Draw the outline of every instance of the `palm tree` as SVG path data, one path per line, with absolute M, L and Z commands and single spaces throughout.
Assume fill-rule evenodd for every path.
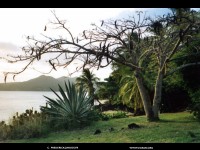
M 82 86 L 88 91 L 89 96 L 93 97 L 92 104 L 93 106 L 94 104 L 95 94 L 95 90 L 94 86 L 100 79 L 97 77 L 92 72 L 91 73 L 89 69 L 83 69 L 83 72 L 81 76 L 76 79 L 76 85 L 78 88 Z
M 109 100 L 109 104 L 113 104 L 117 102 L 118 101 L 118 97 L 119 85 L 115 78 L 111 75 L 109 77 L 104 79 L 104 82 L 98 82 L 98 91 L 96 93 L 98 97 L 99 98 L 103 99 L 107 99 Z
M 137 113 L 137 111 L 139 111 L 143 109 L 143 106 L 141 98 L 138 87 L 136 83 L 135 77 L 130 75 L 124 75 L 122 78 L 120 84 L 121 82 L 121 87 L 119 91 L 119 96 L 121 97 L 123 104 L 125 104 L 134 108 L 135 113 Z

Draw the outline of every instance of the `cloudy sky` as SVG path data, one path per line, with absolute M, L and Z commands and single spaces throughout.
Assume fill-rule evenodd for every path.
M 137 8 L 83 8 L 64 8 L 60 9 L 48 8 L 0 8 L 0 57 L 4 57 L 8 54 L 17 54 L 21 52 L 20 48 L 26 45 L 26 38 L 28 35 L 31 36 L 39 37 L 43 34 L 49 34 L 54 35 L 55 30 L 51 29 L 44 33 L 44 26 L 48 25 L 49 21 L 54 20 L 51 10 L 55 10 L 56 14 L 61 20 L 67 20 L 67 25 L 74 34 L 77 35 L 85 29 L 90 29 L 92 23 L 101 24 L 100 20 L 103 20 L 117 18 L 125 18 L 133 15 L 135 11 L 146 11 L 150 15 L 156 16 L 168 12 L 169 10 L 165 8 L 150 9 L 144 8 L 143 9 Z M 34 78 L 42 74 L 37 71 L 47 71 L 49 65 L 42 62 L 33 67 L 38 70 L 30 69 L 21 74 L 16 77 L 15 82 L 24 81 Z M 4 78 L 3 72 L 10 71 L 17 71 L 25 65 L 23 63 L 15 64 L 8 64 L 5 60 L 0 59 L 0 82 L 3 82 Z M 53 71 L 50 75 L 56 78 L 63 76 L 67 76 L 72 71 L 74 67 L 72 66 L 67 69 L 59 69 L 57 72 Z M 104 78 L 108 77 L 111 71 L 111 67 L 106 67 L 108 68 L 97 70 L 93 70 L 97 77 L 99 77 L 103 80 Z M 81 74 L 81 72 L 77 72 L 72 76 L 77 76 Z M 13 82 L 11 75 L 8 79 L 8 82 Z

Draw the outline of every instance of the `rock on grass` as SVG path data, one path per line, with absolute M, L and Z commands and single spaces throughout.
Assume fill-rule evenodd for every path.
M 101 132 L 101 130 L 97 129 L 94 133 L 94 135 L 102 133 Z
M 140 128 L 140 126 L 134 123 L 132 123 L 128 125 L 129 130 L 130 129 L 133 129 Z

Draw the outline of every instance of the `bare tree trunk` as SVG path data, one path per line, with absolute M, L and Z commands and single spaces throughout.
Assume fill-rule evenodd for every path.
M 163 71 L 159 71 L 158 74 L 156 81 L 155 89 L 154 93 L 153 106 L 154 119 L 157 120 L 159 120 L 159 114 L 161 99 L 162 92 L 162 88 L 163 76 L 164 76 Z
M 149 121 L 153 121 L 154 119 L 154 117 L 151 104 L 150 98 L 146 88 L 144 86 L 143 80 L 141 76 L 140 76 L 138 71 L 137 70 L 135 75 L 138 88 L 140 93 L 144 108 L 146 116 L 147 116 L 147 120 Z

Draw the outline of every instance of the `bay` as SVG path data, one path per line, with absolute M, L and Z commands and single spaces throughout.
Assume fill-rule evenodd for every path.
M 15 112 L 21 113 L 25 112 L 26 109 L 31 109 L 35 110 L 40 111 L 40 106 L 45 106 L 46 104 L 46 98 L 42 95 L 44 95 L 51 98 L 56 98 L 55 94 L 53 92 L 47 91 L 0 91 L 0 121 L 4 121 L 8 122 L 10 117 L 11 118 L 13 118 L 11 117 L 17 113 Z

